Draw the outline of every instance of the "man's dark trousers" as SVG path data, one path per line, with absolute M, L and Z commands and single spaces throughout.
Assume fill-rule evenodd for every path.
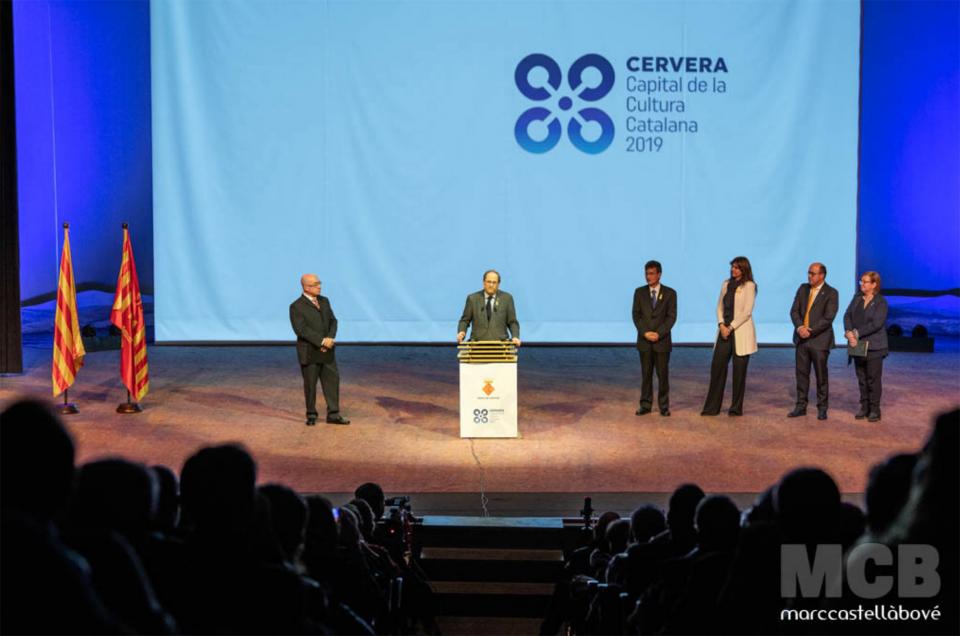
M 307 417 L 317 417 L 316 400 L 316 387 L 319 380 L 327 407 L 327 415 L 332 416 L 339 413 L 339 372 L 335 361 L 321 363 L 312 363 L 301 365 L 301 369 L 304 382 L 304 391 Z
M 802 342 L 796 346 L 796 356 L 797 408 L 805 409 L 807 405 L 810 381 L 810 369 L 812 364 L 817 383 L 817 406 L 820 411 L 828 408 L 828 358 L 830 353 L 829 349 L 821 349 L 813 347 L 810 342 Z
M 669 410 L 669 374 L 668 374 L 670 351 L 657 351 L 651 349 L 639 351 L 642 375 L 640 405 L 642 409 L 652 409 L 653 381 L 653 372 L 656 372 L 658 383 L 658 397 L 657 401 L 658 407 L 661 411 Z

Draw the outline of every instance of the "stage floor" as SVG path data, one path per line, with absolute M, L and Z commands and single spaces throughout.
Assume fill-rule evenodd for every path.
M 260 482 L 279 481 L 305 492 L 346 493 L 365 481 L 380 482 L 389 493 L 667 493 L 684 480 L 696 482 L 709 492 L 757 493 L 796 465 L 819 465 L 832 474 L 846 494 L 862 492 L 870 465 L 893 453 L 916 450 L 926 438 L 932 415 L 960 404 L 960 356 L 955 352 L 928 354 L 891 353 L 884 368 L 883 421 L 872 424 L 854 419 L 858 396 L 853 369 L 839 350 L 830 357 L 831 401 L 830 419 L 820 423 L 813 408 L 807 418 L 786 419 L 794 401 L 793 349 L 765 347 L 751 359 L 743 418 L 699 416 L 709 376 L 710 348 L 676 348 L 671 359 L 672 417 L 634 415 L 638 400 L 639 364 L 635 349 L 610 347 L 524 347 L 519 354 L 519 440 L 460 439 L 458 417 L 458 372 L 455 347 L 341 346 L 339 350 L 342 412 L 354 421 L 351 426 L 304 426 L 301 379 L 293 347 L 151 347 L 149 351 L 150 392 L 139 415 L 118 415 L 113 410 L 126 396 L 118 380 L 118 351 L 91 352 L 69 396 L 82 411 L 65 419 L 78 442 L 79 461 L 113 455 L 180 468 L 185 458 L 200 446 L 238 440 L 252 450 L 260 466 Z M 50 400 L 50 349 L 25 347 L 25 375 L 0 378 L 0 407 L 22 394 Z

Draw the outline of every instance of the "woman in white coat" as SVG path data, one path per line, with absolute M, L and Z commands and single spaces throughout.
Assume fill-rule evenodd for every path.
M 740 416 L 743 412 L 743 402 L 749 356 L 758 350 L 755 327 L 752 316 L 757 290 L 749 260 L 742 255 L 731 260 L 730 278 L 722 283 L 720 295 L 717 306 L 718 335 L 714 348 L 709 389 L 701 415 L 713 416 L 720 413 L 727 376 L 728 363 L 733 357 L 733 394 L 728 416 Z

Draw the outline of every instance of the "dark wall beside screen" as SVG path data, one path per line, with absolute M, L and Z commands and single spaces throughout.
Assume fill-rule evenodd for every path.
M 55 294 L 64 222 L 70 222 L 71 246 L 77 285 L 91 284 L 108 289 L 115 285 L 121 256 L 122 222 L 129 222 L 141 285 L 145 292 L 153 289 L 149 2 L 145 0 L 109 1 L 86 0 L 48 1 L 14 1 L 14 26 L 21 258 L 21 298 L 28 302 Z
M 860 179 L 860 209 L 858 233 L 858 269 L 882 272 L 884 289 L 942 291 L 960 288 L 960 159 L 960 3 L 953 1 L 867 1 L 864 5 Z

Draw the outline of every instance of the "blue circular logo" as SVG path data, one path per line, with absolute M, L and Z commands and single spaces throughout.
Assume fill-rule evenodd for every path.
M 609 61 L 601 55 L 591 53 L 581 56 L 570 67 L 567 73 L 567 83 L 573 95 L 558 95 L 562 82 L 562 72 L 557 62 L 549 56 L 541 53 L 534 53 L 523 58 L 515 69 L 514 80 L 519 91 L 530 100 L 542 102 L 554 98 L 558 109 L 564 114 L 574 109 L 574 97 L 583 102 L 595 102 L 601 100 L 611 91 L 615 81 L 615 72 Z M 567 134 L 574 147 L 587 154 L 599 154 L 610 146 L 614 138 L 615 128 L 613 121 L 606 112 L 593 106 L 584 106 L 571 113 L 567 122 Z M 514 135 L 517 142 L 524 150 L 534 154 L 546 153 L 557 145 L 563 133 L 563 125 L 555 113 L 544 106 L 534 106 L 521 113 L 514 126 Z M 583 137 L 583 124 L 592 122 L 600 127 L 600 136 L 591 142 Z M 583 73 L 590 68 L 597 69 L 601 78 L 596 86 L 584 85 Z M 530 78 L 531 71 L 538 68 L 546 71 L 546 83 L 532 84 Z M 535 123 L 546 129 L 546 137 L 535 140 L 530 134 L 530 126 Z

